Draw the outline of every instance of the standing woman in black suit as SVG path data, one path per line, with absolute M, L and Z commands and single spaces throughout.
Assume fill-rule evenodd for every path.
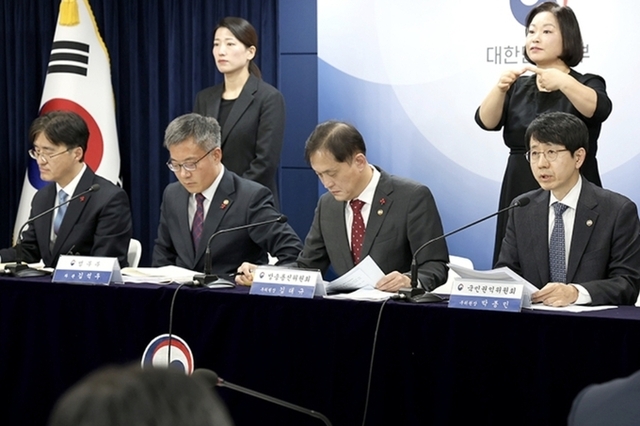
M 200 91 L 196 96 L 194 112 L 202 115 L 216 118 L 221 126 L 221 146 L 224 153 L 222 160 L 224 166 L 239 175 L 262 184 L 271 190 L 279 209 L 279 201 L 276 178 L 283 142 L 285 119 L 285 109 L 283 96 L 277 89 L 262 80 L 260 71 L 253 61 L 257 51 L 258 39 L 255 29 L 248 21 L 237 17 L 224 17 L 214 29 L 213 54 L 217 68 L 224 76 L 224 83 Z

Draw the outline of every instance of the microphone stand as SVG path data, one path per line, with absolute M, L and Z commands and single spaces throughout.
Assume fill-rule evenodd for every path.
M 15 265 L 6 265 L 5 270 L 9 272 L 13 276 L 22 278 L 29 277 L 33 277 L 44 276 L 50 274 L 46 271 L 32 268 L 27 264 L 22 262 L 22 238 L 20 237 L 18 243 L 15 248 L 16 252 L 16 261 Z M 22 231 L 21 227 L 20 234 Z
M 323 421 L 325 425 L 332 426 L 332 425 L 328 418 L 322 414 L 318 412 L 284 401 L 244 387 L 227 382 L 223 379 L 219 377 L 217 386 L 222 387 L 226 387 L 264 400 L 311 416 L 319 419 Z
M 196 286 L 201 286 L 214 287 L 218 285 L 227 286 L 236 286 L 233 282 L 220 277 L 212 272 L 211 243 L 214 238 L 220 234 L 242 230 L 264 225 L 275 223 L 283 223 L 287 222 L 287 217 L 281 214 L 277 218 L 255 223 L 235 227 L 221 230 L 213 233 L 207 242 L 205 254 L 204 267 L 203 274 L 194 275 L 194 282 L 197 282 Z
M 327 417 L 320 413 L 285 401 L 241 386 L 230 383 L 221 378 L 214 372 L 208 369 L 198 368 L 192 373 L 192 377 L 197 377 L 195 378 L 211 386 L 225 387 L 269 402 L 306 414 L 319 419 L 323 421 L 325 425 L 333 426 Z
M 416 250 L 413 256 L 411 264 L 411 287 L 400 289 L 399 293 L 402 299 L 418 303 L 438 302 L 444 300 L 437 295 L 431 293 L 427 293 L 425 289 L 419 287 L 417 278 L 418 274 L 417 257 L 419 252 L 431 244 L 475 225 L 502 213 L 517 207 L 526 206 L 530 201 L 528 197 L 523 197 L 514 201 L 511 205 L 471 223 L 430 240 L 425 243 Z

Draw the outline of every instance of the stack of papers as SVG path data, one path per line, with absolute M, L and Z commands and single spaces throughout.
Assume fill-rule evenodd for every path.
M 365 301 L 383 301 L 389 299 L 395 293 L 387 292 L 371 288 L 363 288 L 349 293 L 342 293 L 324 296 L 325 298 L 336 299 L 356 300 Z
M 529 291 L 534 292 L 538 290 L 535 286 L 507 267 L 503 267 L 495 269 L 483 271 L 472 269 L 449 263 L 448 267 L 461 278 L 468 279 L 483 280 L 495 283 L 514 283 L 523 284 Z
M 352 269 L 340 277 L 330 282 L 326 283 L 326 289 L 328 293 L 334 293 L 325 298 L 369 301 L 383 301 L 391 297 L 394 293 L 382 291 L 375 288 L 375 284 L 384 277 L 384 273 L 370 256 L 368 256 Z
M 369 255 L 352 269 L 340 277 L 326 284 L 326 290 L 328 293 L 351 292 L 361 289 L 374 289 L 377 282 L 384 277 L 384 273 Z
M 156 267 L 140 267 L 136 268 L 128 267 L 122 269 L 122 274 L 124 282 L 133 283 L 140 282 L 162 284 L 175 283 L 192 282 L 195 275 L 200 273 L 176 266 L 168 265 L 170 266 Z

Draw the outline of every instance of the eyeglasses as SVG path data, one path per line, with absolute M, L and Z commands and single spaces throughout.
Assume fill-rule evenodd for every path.
M 547 161 L 552 162 L 556 160 L 559 152 L 568 151 L 568 149 L 562 149 L 560 150 L 534 151 L 527 151 L 525 154 L 527 161 L 531 163 L 537 163 L 540 159 L 543 155 Z
M 35 160 L 37 161 L 39 159 L 49 162 L 51 159 L 55 157 L 70 151 L 72 149 L 70 148 L 69 148 L 65 150 L 57 153 L 52 154 L 34 150 L 35 149 L 30 149 L 28 152 L 30 157 Z
M 215 148 L 210 150 L 200 158 L 194 162 L 188 162 L 180 164 L 173 162 L 170 160 L 166 163 L 168 168 L 174 173 L 178 173 L 181 168 L 189 172 L 194 172 L 197 168 L 197 164 L 214 150 Z

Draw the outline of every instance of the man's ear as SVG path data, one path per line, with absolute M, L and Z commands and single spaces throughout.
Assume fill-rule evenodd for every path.
M 72 149 L 72 150 L 74 157 L 78 162 L 82 162 L 85 153 L 83 149 L 79 146 Z
M 357 153 L 353 158 L 353 163 L 354 161 L 358 168 L 359 169 L 361 170 L 368 165 L 368 162 L 365 155 L 362 153 Z
M 222 160 L 222 151 L 220 147 L 216 147 L 212 152 L 213 157 L 217 162 L 221 162 Z
M 574 152 L 573 157 L 576 163 L 575 165 L 576 169 L 580 169 L 580 168 L 583 164 L 586 158 L 586 150 L 582 147 L 580 148 Z

